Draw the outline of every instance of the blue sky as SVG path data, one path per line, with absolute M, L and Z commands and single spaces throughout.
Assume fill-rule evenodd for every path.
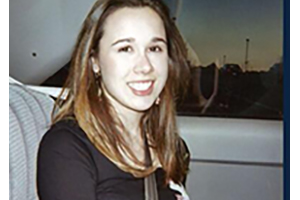
M 178 25 L 180 30 L 186 39 L 195 51 L 203 65 L 207 65 L 218 59 L 222 62 L 224 54 L 226 57 L 227 63 L 235 63 L 243 65 L 245 58 L 246 38 L 250 38 L 249 51 L 249 65 L 248 70 L 268 70 L 275 62 L 279 60 L 282 55 L 283 29 L 283 0 L 182 0 L 181 10 L 179 14 Z M 166 0 L 173 9 L 176 4 L 176 0 Z

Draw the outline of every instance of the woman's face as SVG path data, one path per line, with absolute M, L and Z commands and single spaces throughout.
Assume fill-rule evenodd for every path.
M 99 56 L 99 61 L 102 77 L 102 83 L 105 93 L 109 98 L 116 109 L 120 111 L 124 110 L 137 112 L 144 111 L 150 108 L 158 97 L 166 83 L 168 72 L 168 61 L 167 42 L 165 30 L 163 22 L 157 13 L 150 8 L 147 7 L 143 8 L 121 8 L 110 15 L 106 20 L 104 26 L 104 33 L 102 38 L 99 43 L 100 47 Z

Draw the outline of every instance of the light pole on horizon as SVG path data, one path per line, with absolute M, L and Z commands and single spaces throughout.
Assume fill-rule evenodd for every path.
M 248 57 L 249 51 L 249 47 L 250 39 L 248 38 L 246 38 L 246 47 L 245 58 L 244 67 L 245 71 L 247 71 L 249 62 Z
M 222 65 L 224 66 L 226 63 L 226 55 L 223 55 L 223 61 Z

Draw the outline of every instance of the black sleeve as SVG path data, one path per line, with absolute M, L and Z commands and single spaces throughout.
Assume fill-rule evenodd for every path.
M 181 155 L 183 156 L 184 160 L 184 164 L 187 171 L 188 172 L 189 172 L 190 158 L 190 152 L 188 147 L 186 143 L 183 139 L 181 139 L 183 148 L 182 154 Z M 182 183 L 184 186 L 185 188 L 186 186 L 186 184 L 187 174 L 186 174 L 182 182 Z
M 91 156 L 86 146 L 76 135 L 77 134 L 67 128 L 51 128 L 45 135 L 41 141 L 38 153 L 37 168 L 37 185 L 38 195 L 40 200 L 96 200 L 96 170 Z

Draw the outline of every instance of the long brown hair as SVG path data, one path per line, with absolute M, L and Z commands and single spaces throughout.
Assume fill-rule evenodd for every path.
M 105 95 L 98 96 L 99 84 L 93 73 L 91 63 L 91 57 L 99 54 L 99 43 L 105 30 L 103 28 L 106 18 L 111 14 L 118 9 L 126 7 L 136 8 L 149 7 L 155 11 L 161 18 L 164 24 L 167 38 L 168 52 L 170 61 L 168 78 L 165 86 L 160 95 L 161 101 L 159 105 L 155 105 L 145 112 L 140 121 L 140 129 L 143 133 L 147 133 L 147 137 L 151 146 L 157 154 L 162 167 L 166 173 L 166 181 L 171 180 L 177 183 L 182 181 L 186 174 L 188 169 L 184 163 L 184 158 L 182 154 L 184 145 L 179 135 L 176 123 L 175 101 L 179 96 L 179 91 L 187 87 L 189 72 L 187 61 L 187 51 L 185 45 L 181 36 L 173 21 L 170 17 L 168 7 L 160 0 L 97 0 L 84 22 L 76 43 L 72 56 L 70 73 L 56 104 L 54 109 L 59 111 L 53 117 L 53 123 L 74 115 L 79 125 L 85 132 L 90 140 L 98 150 L 113 162 L 121 169 L 132 174 L 137 177 L 144 177 L 153 172 L 157 168 L 154 166 L 144 169 L 136 166 L 144 166 L 144 162 L 139 161 L 124 138 L 128 132 L 115 113 L 114 109 Z M 124 160 L 124 152 L 135 165 L 130 164 Z M 66 100 L 63 102 L 59 100 L 61 96 L 67 92 Z

